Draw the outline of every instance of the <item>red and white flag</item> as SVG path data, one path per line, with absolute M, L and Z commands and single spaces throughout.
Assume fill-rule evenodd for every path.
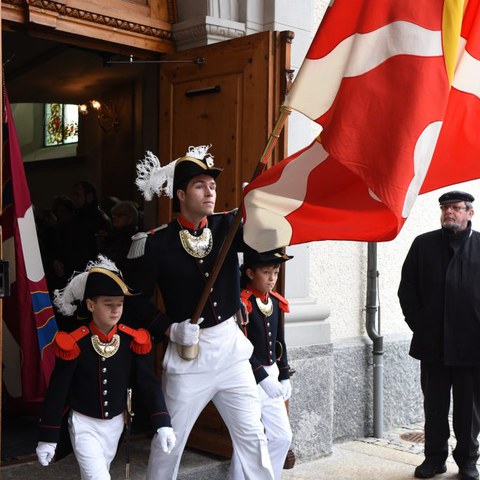
M 464 0 L 433 0 L 426 2 L 411 0 L 336 0 L 327 11 L 286 100 L 285 105 L 306 115 L 323 128 L 320 136 L 307 147 L 263 173 L 246 188 L 244 194 L 244 235 L 247 243 L 259 251 L 316 240 L 386 241 L 395 238 L 402 227 L 420 191 L 431 163 L 447 112 L 457 59 L 459 65 L 466 43 L 460 39 L 460 29 L 472 39 L 474 28 L 466 29 L 464 18 Z M 438 187 L 458 182 L 439 172 L 435 178 Z M 469 0 L 467 12 L 478 11 L 479 0 Z M 474 80 L 478 88 L 480 80 L 478 74 Z M 472 178 L 480 175 L 480 167 Z
M 3 140 L 3 209 L 0 221 L 3 233 L 3 254 L 10 267 L 10 295 L 3 299 L 3 383 L 9 399 L 24 408 L 34 408 L 43 398 L 55 362 L 52 344 L 57 326 L 49 295 L 42 263 L 32 206 L 17 136 L 8 99 L 4 91 Z
M 449 96 L 447 109 L 433 158 L 420 192 L 424 193 L 441 187 L 448 184 L 453 184 L 479 178 L 480 154 L 480 139 L 479 135 L 480 113 L 480 2 L 476 0 L 470 0 L 466 8 L 462 26 L 458 56 L 453 83 Z

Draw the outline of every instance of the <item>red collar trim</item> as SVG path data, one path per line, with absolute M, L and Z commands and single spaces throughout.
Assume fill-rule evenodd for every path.
M 207 225 L 207 219 L 206 217 L 201 221 L 199 226 L 198 227 L 193 223 L 190 221 L 186 219 L 181 215 L 179 215 L 178 220 L 181 226 L 190 230 L 195 230 L 203 228 Z
M 91 321 L 89 327 L 92 333 L 98 336 L 100 341 L 104 342 L 108 342 L 112 340 L 113 336 L 113 335 L 117 333 L 117 325 L 114 326 L 108 334 L 106 334 L 100 331 L 93 321 Z
M 256 289 L 250 284 L 249 283 L 247 288 L 258 298 L 263 302 L 266 303 L 269 297 L 269 293 L 262 293 Z

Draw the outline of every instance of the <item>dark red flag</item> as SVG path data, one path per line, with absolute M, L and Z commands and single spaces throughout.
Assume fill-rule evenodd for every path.
M 42 401 L 54 364 L 54 356 L 52 346 L 53 339 L 57 330 L 57 326 L 49 295 L 42 263 L 32 206 L 17 136 L 8 99 L 4 92 L 3 139 L 3 209 L 1 217 L 1 223 L 3 234 L 3 257 L 10 262 L 10 296 L 3 299 L 3 383 L 9 397 L 27 407 Z

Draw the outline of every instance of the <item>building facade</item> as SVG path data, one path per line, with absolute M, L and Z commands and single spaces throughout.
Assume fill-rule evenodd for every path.
M 80 103 L 87 95 L 102 94 L 117 103 L 118 129 L 98 129 L 94 120 L 83 120 L 89 143 L 79 143 L 80 156 L 67 165 L 38 164 L 27 167 L 33 197 L 46 204 L 45 191 L 49 181 L 65 185 L 82 175 L 97 182 L 104 196 L 127 192 L 134 197 L 132 178 L 136 161 L 147 148 L 158 152 L 162 160 L 175 158 L 184 152 L 185 144 L 200 143 L 201 135 L 189 126 L 189 119 L 205 120 L 204 136 L 210 135 L 212 125 L 231 122 L 231 141 L 218 140 L 217 151 L 228 166 L 226 175 L 239 188 L 224 192 L 225 208 L 237 206 L 242 181 L 248 181 L 250 172 L 274 124 L 288 83 L 298 70 L 328 4 L 328 0 L 114 0 L 107 2 L 58 0 L 49 2 L 32 0 L 3 0 L 2 5 L 3 31 L 15 33 L 19 26 L 44 39 L 90 50 L 108 51 L 110 60 L 118 54 L 135 64 L 135 75 L 123 65 L 116 72 L 117 79 L 125 75 L 128 81 L 105 90 L 87 81 L 88 91 L 65 91 L 65 101 Z M 439 217 L 437 198 L 443 192 L 433 192 L 418 199 L 404 228 L 395 240 L 377 245 L 378 301 L 376 327 L 383 340 L 383 354 L 374 357 L 366 326 L 368 247 L 365 243 L 327 241 L 289 247 L 286 251 L 296 257 L 286 265 L 285 294 L 291 305 L 291 313 L 286 317 L 287 341 L 291 365 L 295 371 L 292 378 L 293 390 L 289 411 L 294 434 L 293 449 L 298 460 L 305 461 L 330 453 L 335 442 L 375 434 L 375 425 L 386 428 L 418 421 L 422 418 L 422 401 L 419 383 L 419 364 L 408 356 L 410 333 L 404 322 L 396 295 L 402 263 L 414 236 L 438 227 Z M 294 111 L 289 118 L 288 139 L 283 137 L 273 163 L 305 146 L 319 133 L 309 120 Z M 241 121 L 226 119 L 224 103 L 215 104 L 211 96 L 199 107 L 186 103 L 187 92 L 215 92 L 220 90 L 237 94 L 244 107 L 236 112 Z M 11 70 L 5 65 L 7 88 L 10 80 L 14 98 L 19 102 L 47 100 L 46 95 L 36 97 L 16 90 L 14 84 L 23 75 L 20 68 Z M 197 59 L 204 48 L 208 48 L 204 66 L 194 62 L 191 66 L 167 65 L 138 65 L 131 59 L 184 61 Z M 146 206 L 146 219 L 153 224 L 166 220 L 164 204 Z M 247 85 L 249 76 L 267 56 L 269 60 L 268 72 L 257 84 Z M 235 47 L 227 52 L 222 46 L 235 40 L 265 53 L 257 56 Z M 224 68 L 220 74 L 209 70 L 211 60 L 223 58 Z M 260 37 L 260 32 L 288 32 L 294 34 Z M 459 187 L 475 194 L 476 181 Z M 381 395 L 374 394 L 374 383 L 382 380 Z M 176 93 L 186 81 L 188 85 L 185 95 Z M 382 416 L 378 418 L 374 405 L 381 405 Z M 235 60 L 243 66 L 226 67 Z M 119 178 L 110 176 L 113 170 L 120 171 Z M 282 57 L 282 69 L 275 66 Z

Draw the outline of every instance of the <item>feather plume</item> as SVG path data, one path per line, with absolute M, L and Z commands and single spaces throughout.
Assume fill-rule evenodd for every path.
M 147 151 L 143 159 L 137 165 L 137 177 L 135 183 L 147 201 L 150 201 L 154 195 L 160 196 L 163 194 L 167 195 L 169 198 L 173 198 L 173 182 L 176 160 L 171 162 L 164 167 L 161 166 L 159 160 L 151 151 Z
M 209 149 L 212 145 L 210 144 L 211 145 L 190 146 L 188 148 L 188 152 L 187 150 L 186 156 L 192 157 L 197 159 L 202 160 L 207 156 L 211 158 L 213 160 L 214 157 L 209 153 L 207 153 Z

